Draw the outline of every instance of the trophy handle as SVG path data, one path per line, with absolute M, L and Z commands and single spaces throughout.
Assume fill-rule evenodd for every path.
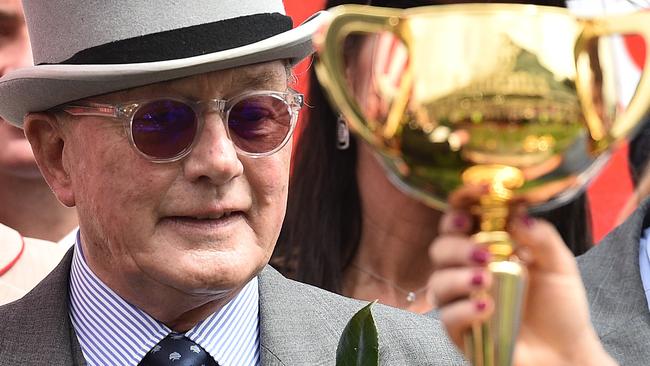
M 605 67 L 601 68 L 597 46 L 599 39 L 605 36 L 633 34 L 640 35 L 644 38 L 646 50 L 650 51 L 650 21 L 650 13 L 640 13 L 635 13 L 582 20 L 584 28 L 576 41 L 575 52 L 576 74 L 576 87 L 584 112 L 585 117 L 593 142 L 592 148 L 594 153 L 598 153 L 608 149 L 633 133 L 638 126 L 650 107 L 650 55 L 646 55 L 645 62 L 637 88 L 625 111 L 621 115 L 617 115 L 612 122 L 605 121 L 600 114 L 595 102 L 598 98 L 594 92 L 594 81 L 598 72 L 603 72 L 603 78 L 612 78 L 614 72 L 613 67 Z
M 342 5 L 328 11 L 332 14 L 333 20 L 328 24 L 323 26 L 314 39 L 315 46 L 320 58 L 320 62 L 316 63 L 315 68 L 318 78 L 332 102 L 348 119 L 350 126 L 356 133 L 370 144 L 383 150 L 389 149 L 384 139 L 393 136 L 398 127 L 398 118 L 406 107 L 407 99 L 406 93 L 411 83 L 404 83 L 400 89 L 401 98 L 398 98 L 399 102 L 392 106 L 386 123 L 379 123 L 370 120 L 364 115 L 351 92 L 346 76 L 346 67 L 343 46 L 347 37 L 355 33 L 368 34 L 374 34 L 386 31 L 403 40 L 400 29 L 402 9 L 376 8 L 369 14 L 366 6 L 356 5 Z M 378 126 L 383 124 L 383 131 L 377 136 L 370 126 Z

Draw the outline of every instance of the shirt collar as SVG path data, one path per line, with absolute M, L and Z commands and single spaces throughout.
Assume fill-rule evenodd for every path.
M 131 365 L 136 366 L 148 352 L 161 340 L 171 332 L 169 328 L 119 296 L 98 278 L 87 265 L 80 244 L 80 236 L 77 235 L 71 269 L 70 280 L 70 317 L 85 358 L 89 366 L 109 364 Z M 259 365 L 259 300 L 258 281 L 256 276 L 226 305 L 185 333 L 187 337 L 201 346 L 222 366 L 239 365 Z
M 79 229 L 78 227 L 75 227 L 72 231 L 65 235 L 57 244 L 62 246 L 68 249 L 74 245 L 77 235 L 77 233 Z
M 641 236 L 639 251 L 639 266 L 642 283 L 648 305 L 649 311 L 650 309 L 650 252 L 648 249 L 648 240 L 650 240 L 650 228 L 645 228 Z

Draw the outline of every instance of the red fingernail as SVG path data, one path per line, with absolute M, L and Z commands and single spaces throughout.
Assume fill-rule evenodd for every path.
M 471 284 L 475 286 L 479 286 L 483 284 L 483 274 L 481 273 L 477 273 L 473 275 L 471 279 Z
M 471 259 L 476 263 L 481 264 L 485 264 L 489 261 L 490 253 L 484 248 L 475 248 L 471 255 Z
M 453 225 L 457 228 L 464 228 L 467 221 L 467 220 L 465 217 L 465 216 L 458 214 L 453 219 Z
M 487 305 L 486 301 L 484 300 L 477 300 L 475 306 L 476 304 L 476 309 L 480 312 L 484 311 L 486 309 Z
M 525 215 L 527 216 L 523 216 L 522 221 L 526 227 L 530 228 L 534 225 L 534 221 L 535 221 L 532 217 Z

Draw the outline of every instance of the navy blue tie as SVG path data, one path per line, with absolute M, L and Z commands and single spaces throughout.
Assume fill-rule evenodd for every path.
M 176 333 L 171 333 L 162 340 L 150 351 L 147 354 L 139 364 L 139 366 L 167 366 L 171 365 L 176 366 L 218 366 L 214 359 L 203 348 L 186 337 L 182 334 Z

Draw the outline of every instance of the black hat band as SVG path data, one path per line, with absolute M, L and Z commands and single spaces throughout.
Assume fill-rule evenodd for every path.
M 117 41 L 89 48 L 81 51 L 59 64 L 121 64 L 153 62 L 180 59 L 208 54 L 235 48 L 255 43 L 292 29 L 293 25 L 291 18 L 279 13 L 266 13 L 239 17 L 141 36 Z

